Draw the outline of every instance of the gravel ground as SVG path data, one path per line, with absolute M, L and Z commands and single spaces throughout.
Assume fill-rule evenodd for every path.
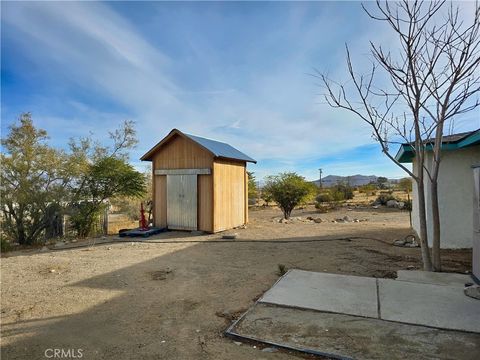
M 85 359 L 277 359 L 298 358 L 298 354 L 283 352 L 267 353 L 252 344 L 238 344 L 223 336 L 223 332 L 230 323 L 243 312 L 278 279 L 278 265 L 283 264 L 288 268 L 379 277 L 394 277 L 396 270 L 422 268 L 419 248 L 402 248 L 391 246 L 392 242 L 409 234 L 408 213 L 386 209 L 342 209 L 319 215 L 313 208 L 295 211 L 293 215 L 302 218 L 290 223 L 278 223 L 281 216 L 279 209 L 260 209 L 250 210 L 250 223 L 247 228 L 234 230 L 238 235 L 237 240 L 211 241 L 220 239 L 222 234 L 194 236 L 188 233 L 170 232 L 152 238 L 160 243 L 122 242 L 51 251 L 27 250 L 4 254 L 1 260 L 1 354 L 3 359 L 44 359 L 56 349 L 62 349 Z M 471 250 L 443 252 L 444 271 L 465 272 L 471 268 Z M 365 221 L 342 223 L 331 222 L 344 216 Z M 323 218 L 323 223 L 304 222 L 307 216 Z M 78 242 L 75 246 L 89 244 Z

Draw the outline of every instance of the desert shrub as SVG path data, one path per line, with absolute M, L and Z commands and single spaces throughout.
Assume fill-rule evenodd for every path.
M 327 213 L 329 209 L 330 209 L 334 208 L 330 205 L 322 203 L 318 203 L 318 201 L 315 205 L 315 207 L 318 211 L 320 213 Z
M 330 194 L 334 202 L 339 202 L 345 200 L 345 197 L 343 192 L 342 191 L 332 190 Z
M 333 197 L 338 199 L 337 201 L 353 199 L 354 195 L 353 189 L 351 186 L 343 184 L 340 184 L 333 186 L 330 191 L 331 191 Z M 342 195 L 339 194 L 341 193 Z
M 283 276 L 288 270 L 288 269 L 285 264 L 278 264 L 278 269 L 277 273 L 279 276 Z
M 281 173 L 275 176 L 270 176 L 266 178 L 266 183 L 263 190 L 271 194 L 273 199 L 278 205 L 282 211 L 285 219 L 288 219 L 293 209 L 307 199 L 308 199 L 313 189 L 310 183 L 305 180 L 305 178 L 293 172 L 284 172 L 286 173 Z
M 11 244 L 7 240 L 2 237 L 0 240 L 0 251 L 3 253 L 11 250 Z
M 404 205 L 403 209 L 408 211 L 412 211 L 412 200 L 410 199 L 404 201 Z
M 332 195 L 328 192 L 324 192 L 326 193 L 321 193 L 316 196 L 316 202 L 319 203 L 326 203 L 334 201 Z

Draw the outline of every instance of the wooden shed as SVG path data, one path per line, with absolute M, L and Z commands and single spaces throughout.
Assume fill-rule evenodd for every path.
M 179 230 L 199 230 L 209 232 L 218 232 L 246 224 L 248 220 L 248 179 L 246 169 L 247 162 L 257 163 L 253 159 L 228 144 L 184 133 L 174 128 L 168 135 L 144 155 L 140 159 L 152 162 L 153 190 L 153 211 L 154 225 L 158 227 L 166 227 Z

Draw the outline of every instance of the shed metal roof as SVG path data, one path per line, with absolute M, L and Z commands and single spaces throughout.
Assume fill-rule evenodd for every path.
M 443 136 L 441 146 L 442 150 L 455 150 L 472 146 L 476 145 L 480 145 L 480 129 L 477 130 L 449 135 Z M 403 163 L 407 163 L 412 162 L 415 156 L 415 152 L 412 143 L 406 143 L 401 145 L 395 157 L 397 161 Z M 425 150 L 430 151 L 433 149 L 434 139 L 428 139 L 423 142 L 425 145 Z
M 206 138 L 184 133 L 188 137 L 204 147 L 214 154 L 214 156 L 219 157 L 234 159 L 243 160 L 243 161 L 256 163 L 256 161 L 247 155 L 238 150 L 229 144 Z
M 221 158 L 237 160 L 248 162 L 256 163 L 256 160 L 250 157 L 232 146 L 226 143 L 194 135 L 184 133 L 177 129 L 173 129 L 169 134 L 156 145 L 145 154 L 141 158 L 142 161 L 148 161 L 152 159 L 153 154 L 157 152 L 173 135 L 179 135 L 188 138 L 196 143 L 211 153 L 214 157 Z

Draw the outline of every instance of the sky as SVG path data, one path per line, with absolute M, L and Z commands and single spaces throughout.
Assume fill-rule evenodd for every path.
M 349 112 L 330 108 L 322 98 L 318 79 L 311 75 L 317 70 L 342 81 L 346 79 L 345 44 L 349 46 L 353 59 L 360 64 L 368 63 L 370 40 L 389 46 L 396 40 L 385 25 L 371 20 L 362 10 L 360 2 L 53 2 L 1 2 L 1 129 L 3 137 L 22 112 L 31 112 L 35 125 L 47 130 L 52 146 L 66 147 L 69 139 L 91 135 L 108 145 L 108 132 L 118 128 L 124 120 L 135 120 L 139 143 L 131 153 L 131 162 L 140 170 L 149 169 L 150 163 L 140 162 L 139 158 L 174 128 L 189 133 L 229 143 L 259 162 L 248 166 L 258 179 L 284 171 L 295 171 L 311 180 L 318 179 L 318 169 L 323 168 L 323 174 L 347 175 L 360 174 L 399 178 L 406 175 L 384 155 L 372 138 L 370 127 Z M 480 119 L 477 112 L 457 121 L 456 132 L 480 128 Z

